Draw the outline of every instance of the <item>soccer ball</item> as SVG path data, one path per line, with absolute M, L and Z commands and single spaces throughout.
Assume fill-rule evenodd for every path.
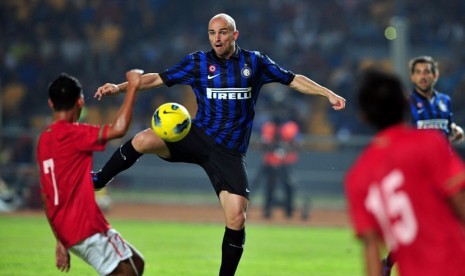
M 153 130 L 158 137 L 165 141 L 170 142 L 175 142 L 179 141 L 185 137 L 188 133 L 191 127 L 191 118 L 186 108 L 180 104 L 171 102 L 163 104 L 157 108 L 152 117 L 151 125 Z

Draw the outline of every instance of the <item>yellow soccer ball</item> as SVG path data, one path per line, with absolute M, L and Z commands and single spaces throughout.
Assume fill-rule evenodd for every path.
M 151 123 L 152 129 L 158 137 L 165 141 L 170 142 L 175 142 L 179 141 L 185 137 L 188 133 L 191 127 L 191 118 L 189 113 L 183 105 L 176 103 L 171 102 L 163 104 L 157 108 L 152 117 Z

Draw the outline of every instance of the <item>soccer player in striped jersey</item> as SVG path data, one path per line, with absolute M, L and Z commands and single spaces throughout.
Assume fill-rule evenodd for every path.
M 198 164 L 205 170 L 217 194 L 225 216 L 225 229 L 222 247 L 222 260 L 219 275 L 234 275 L 241 257 L 245 240 L 245 229 L 246 213 L 249 201 L 249 189 L 245 158 L 255 113 L 254 109 L 261 87 L 266 83 L 279 82 L 305 94 L 325 96 L 336 111 L 345 108 L 345 99 L 302 75 L 296 74 L 282 68 L 266 55 L 260 52 L 241 49 L 236 43 L 239 34 L 234 19 L 226 14 L 217 14 L 208 23 L 208 35 L 212 50 L 207 52 L 198 51 L 186 56 L 177 64 L 161 73 L 150 73 L 143 75 L 140 89 L 148 89 L 179 84 L 190 85 L 196 97 L 198 110 L 189 133 L 182 141 L 172 143 L 163 141 L 149 128 L 140 132 L 133 138 L 119 148 L 99 172 L 93 173 L 95 189 L 101 189 L 117 174 L 133 165 L 142 154 L 155 154 L 170 162 L 185 162 Z M 125 91 L 128 83 L 114 84 L 108 83 L 98 88 L 95 94 L 96 98 Z
M 349 212 L 356 235 L 362 241 L 367 275 L 374 276 L 382 275 L 381 271 L 380 252 L 386 246 L 398 263 L 399 275 L 419 275 L 426 276 L 449 275 L 465 275 L 465 234 L 463 230 L 465 225 L 465 165 L 444 135 L 435 130 L 419 130 L 407 125 L 405 121 L 408 108 L 400 79 L 395 76 L 375 71 L 369 71 L 363 75 L 357 95 L 361 116 L 366 122 L 376 129 L 377 133 L 347 173 L 345 187 Z
M 414 126 L 419 129 L 437 129 L 444 133 L 452 143 L 461 143 L 464 139 L 464 133 L 462 128 L 453 122 L 453 114 L 451 108 L 451 98 L 446 94 L 435 91 L 434 87 L 439 77 L 439 72 L 438 63 L 430 56 L 418 56 L 409 61 L 410 76 L 413 88 L 409 96 L 410 109 L 411 119 Z M 395 261 L 390 254 L 383 260 L 383 276 L 389 276 Z
M 416 127 L 420 129 L 428 129 L 432 128 L 441 130 L 452 142 L 462 142 L 464 137 L 463 129 L 455 124 L 452 119 L 451 100 L 449 96 L 443 93 L 437 91 L 433 88 L 439 77 L 439 71 L 437 62 L 431 56 L 420 56 L 411 60 L 409 63 L 411 78 L 414 87 L 409 97 L 412 120 Z

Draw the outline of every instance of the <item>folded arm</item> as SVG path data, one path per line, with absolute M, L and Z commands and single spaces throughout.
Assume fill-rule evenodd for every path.
M 106 138 L 108 140 L 110 140 L 122 137 L 126 134 L 129 128 L 132 119 L 134 106 L 136 98 L 136 91 L 140 86 L 142 82 L 142 70 L 135 69 L 127 72 L 126 75 L 127 82 L 126 83 L 127 93 L 125 94 L 125 98 L 118 112 L 116 117 L 113 122 L 109 126 Z

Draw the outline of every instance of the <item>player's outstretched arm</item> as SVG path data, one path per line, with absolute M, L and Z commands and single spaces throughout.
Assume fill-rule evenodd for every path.
M 143 71 L 138 69 L 134 69 L 126 72 L 127 86 L 127 92 L 124 101 L 121 106 L 113 123 L 109 125 L 107 136 L 107 140 L 109 140 L 122 137 L 126 134 L 129 128 L 132 118 L 134 105 L 136 96 L 136 92 L 139 87 L 141 83 L 141 78 Z
M 345 108 L 346 100 L 342 97 L 338 95 L 330 90 L 322 86 L 310 79 L 300 74 L 296 74 L 293 81 L 288 85 L 293 89 L 305 94 L 315 95 L 319 95 L 327 97 L 329 101 L 332 105 L 334 110 L 341 110 Z
M 94 94 L 94 98 L 101 100 L 102 97 L 112 95 L 117 95 L 128 90 L 128 82 L 124 82 L 119 84 L 107 83 L 97 89 L 96 93 Z M 145 90 L 153 88 L 157 88 L 163 85 L 163 82 L 158 73 L 148 73 L 141 76 L 140 86 L 139 84 L 138 90 Z

